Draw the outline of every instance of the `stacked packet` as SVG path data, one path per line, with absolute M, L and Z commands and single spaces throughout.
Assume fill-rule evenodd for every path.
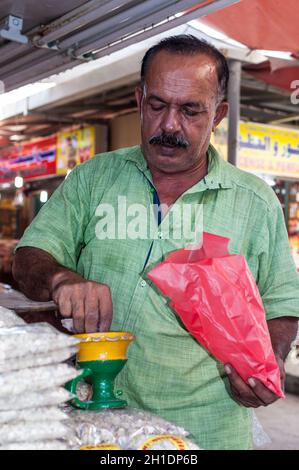
M 47 323 L 27 324 L 13 312 L 0 306 L 0 450 L 65 450 L 69 448 L 69 442 L 72 436 L 71 428 L 67 424 L 68 416 L 61 410 L 61 405 L 70 399 L 71 395 L 62 385 L 81 374 L 73 367 L 64 362 L 76 353 L 78 340 L 74 337 L 63 334 Z

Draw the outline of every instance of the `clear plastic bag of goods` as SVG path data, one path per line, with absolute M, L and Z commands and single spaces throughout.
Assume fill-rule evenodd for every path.
M 140 450 L 145 446 L 151 446 L 156 449 L 184 450 L 191 449 L 200 449 L 189 439 L 189 433 L 181 427 L 151 413 L 136 409 L 130 408 L 93 411 L 81 410 L 75 409 L 67 406 L 66 410 L 69 414 L 70 418 L 69 424 L 72 428 L 76 437 L 72 443 L 73 448 L 86 448 L 86 446 L 101 448 L 106 450 L 110 446 L 115 446 L 125 450 Z
M 62 385 L 74 378 L 78 376 L 81 372 L 73 367 L 66 364 L 57 364 L 53 365 L 31 368 L 11 372 L 7 372 L 0 374 L 0 398 L 15 396 L 29 392 L 29 393 L 54 388 Z
M 42 393 L 38 392 L 31 392 L 30 390 L 20 395 L 16 396 L 11 395 L 11 396 L 0 397 L 0 411 L 15 410 L 22 410 L 35 407 L 45 407 L 59 405 L 64 403 L 70 400 L 74 396 L 68 391 L 62 387 L 58 387 L 56 388 L 43 390 Z
M 76 354 L 78 348 L 73 346 L 71 347 L 64 348 L 49 352 L 46 354 L 28 354 L 27 356 L 23 357 L 8 359 L 0 361 L 0 373 L 19 370 L 22 369 L 42 366 L 61 363 L 65 361 Z
M 3 450 L 70 450 L 70 447 L 67 441 L 61 440 L 42 440 L 44 441 L 24 442 L 17 442 L 6 444 L 2 446 L 0 444 L 0 451 Z
M 42 407 L 30 408 L 18 410 L 10 410 L 0 411 L 0 425 L 15 421 L 33 422 L 37 421 L 41 422 L 56 421 L 60 421 L 68 419 L 68 415 L 61 409 L 57 406 L 50 406 L 46 407 Z
M 36 323 L 34 324 L 27 324 L 10 328 L 0 328 L 0 361 L 4 361 L 8 359 L 25 357 L 31 354 L 46 354 L 61 349 L 76 346 L 79 342 L 79 340 L 72 336 L 60 332 L 47 323 Z
M 21 318 L 13 311 L 0 306 L 0 328 L 8 328 L 17 326 L 21 326 L 26 324 L 25 321 Z
M 72 429 L 60 421 L 39 421 L 33 422 L 19 421 L 0 426 L 0 445 L 2 446 L 10 443 L 25 442 L 29 442 L 49 440 L 64 439 L 68 441 L 72 439 Z

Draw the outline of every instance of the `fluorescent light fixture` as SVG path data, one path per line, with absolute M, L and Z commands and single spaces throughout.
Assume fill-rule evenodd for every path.
M 3 183 L 1 186 L 2 189 L 6 189 L 10 188 L 11 184 L 10 186 L 10 183 Z
M 11 131 L 12 132 L 20 132 L 26 129 L 27 125 L 23 124 L 19 124 L 17 125 L 13 125 L 7 126 L 7 129 Z
M 48 192 L 44 190 L 42 192 L 41 190 L 40 197 L 40 202 L 43 203 L 47 202 L 48 198 Z
M 22 188 L 23 186 L 24 180 L 23 182 L 23 177 L 19 176 L 16 176 L 14 182 L 15 187 L 18 188 Z
M 14 134 L 12 135 L 8 138 L 12 141 L 17 141 L 15 142 L 21 141 L 27 138 L 23 135 L 19 134 Z

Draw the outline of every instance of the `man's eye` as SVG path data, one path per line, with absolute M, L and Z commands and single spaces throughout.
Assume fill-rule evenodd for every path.
M 196 116 L 200 114 L 199 111 L 196 111 L 189 108 L 183 108 L 183 113 L 188 116 Z
M 155 105 L 154 104 L 150 104 L 151 109 L 154 111 L 160 111 L 160 110 L 164 109 L 164 105 L 163 104 Z

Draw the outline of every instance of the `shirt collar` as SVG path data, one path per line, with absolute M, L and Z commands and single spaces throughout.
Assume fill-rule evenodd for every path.
M 210 144 L 208 150 L 208 174 L 204 178 L 189 189 L 185 194 L 189 194 L 202 191 L 207 189 L 211 190 L 216 189 L 227 189 L 232 187 L 232 182 L 227 171 L 227 164 L 219 155 L 216 149 Z M 134 162 L 140 171 L 144 173 L 146 177 L 152 181 L 151 175 L 147 165 L 147 163 L 140 145 L 132 147 L 131 151 L 127 153 L 126 160 Z

